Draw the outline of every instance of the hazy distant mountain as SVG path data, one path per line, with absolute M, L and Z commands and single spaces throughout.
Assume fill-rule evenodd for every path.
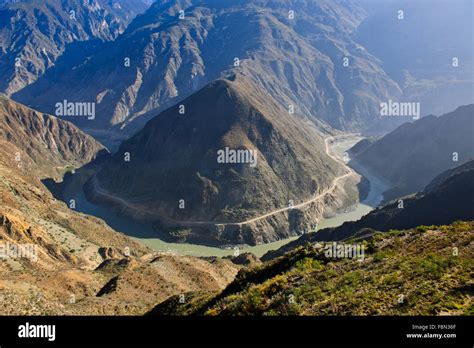
M 427 116 L 415 122 L 405 124 L 371 144 L 365 151 L 361 151 L 354 157 L 355 165 L 363 165 L 394 186 L 384 194 L 385 201 L 422 190 L 434 177 L 442 172 L 474 158 L 474 104 L 460 107 L 454 111 L 439 117 Z
M 0 77 L 0 91 L 8 95 L 15 93 L 34 81 L 47 70 L 55 65 L 56 61 L 71 43 L 83 42 L 95 39 L 104 40 L 113 40 L 123 31 L 136 14 L 144 11 L 149 5 L 149 0 L 84 0 L 22 0 L 12 2 L 0 3 Z M 82 49 L 74 52 L 75 59 L 84 59 Z M 73 59 L 70 63 L 69 70 L 75 64 Z
M 457 220 L 468 221 L 474 220 L 474 159 L 462 165 L 447 171 L 438 176 L 421 192 L 414 195 L 403 197 L 373 211 L 354 222 L 347 222 L 337 228 L 327 228 L 317 232 L 305 235 L 275 251 L 268 252 L 262 259 L 266 260 L 282 255 L 286 252 L 303 245 L 308 242 L 346 240 L 351 238 L 368 236 L 377 231 L 387 232 L 391 230 L 414 228 L 421 225 L 442 225 L 449 224 Z
M 185 115 L 179 114 L 179 106 L 172 107 L 153 119 L 139 132 L 121 145 L 119 150 L 104 166 L 97 176 L 99 188 L 136 206 L 135 210 L 118 202 L 125 212 L 137 218 L 145 214 L 149 219 L 160 220 L 163 228 L 177 239 L 211 244 L 242 243 L 253 244 L 277 240 L 297 233 L 298 225 L 317 221 L 321 216 L 324 205 L 319 205 L 305 216 L 296 209 L 287 216 L 288 212 L 279 214 L 266 220 L 239 226 L 232 225 L 219 227 L 199 226 L 184 226 L 173 234 L 166 220 L 189 221 L 204 221 L 230 223 L 241 222 L 288 205 L 291 199 L 296 204 L 312 198 L 315 192 L 321 192 L 331 186 L 335 177 L 345 173 L 343 167 L 327 155 L 322 135 L 310 124 L 290 115 L 268 96 L 237 74 L 234 81 L 224 80 L 215 81 L 183 101 Z M 219 161 L 219 151 L 250 150 L 257 153 L 256 163 L 235 163 L 230 157 L 224 164 Z M 92 185 L 87 193 L 94 199 L 116 205 L 114 201 L 104 195 Z M 124 159 L 128 152 L 130 161 Z
M 53 112 L 55 103 L 64 99 L 97 102 L 98 118 L 91 122 L 81 119 L 72 119 L 83 127 L 100 129 L 121 128 L 131 124 L 133 130 L 137 129 L 158 112 L 186 97 L 216 78 L 231 75 L 230 70 L 238 71 L 272 96 L 286 109 L 294 108 L 296 114 L 318 120 L 340 129 L 361 129 L 372 127 L 379 113 L 379 101 L 397 97 L 401 93 L 398 85 L 385 74 L 379 62 L 352 38 L 352 34 L 365 15 L 364 10 L 354 1 L 295 1 L 271 0 L 251 1 L 176 0 L 172 1 L 158 1 L 144 14 L 137 17 L 117 40 L 99 47 L 88 61 L 72 70 L 67 68 L 67 62 L 58 62 L 56 69 L 52 69 L 41 80 L 20 92 L 14 97 L 42 110 Z M 131 63 L 127 67 L 127 57 Z
M 420 102 L 423 115 L 434 114 L 440 115 L 448 112 L 460 105 L 474 103 L 474 52 L 471 45 L 474 40 L 472 27 L 473 17 L 473 0 L 458 0 L 454 1 L 438 0 L 426 1 L 398 0 L 396 1 L 368 1 L 365 7 L 370 13 L 357 29 L 355 34 L 356 40 L 372 54 L 381 60 L 382 66 L 389 76 L 397 82 L 404 92 L 401 98 L 405 101 Z

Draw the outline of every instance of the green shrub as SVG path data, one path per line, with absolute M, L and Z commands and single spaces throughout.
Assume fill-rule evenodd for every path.
M 455 261 L 452 257 L 447 258 L 431 253 L 426 256 L 420 261 L 419 265 L 415 266 L 414 273 L 419 275 L 423 275 L 437 279 L 441 278 L 445 272 L 447 268 L 451 266 Z
M 380 262 L 389 257 L 389 253 L 386 251 L 380 251 L 376 253 L 373 258 L 375 262 Z
M 321 268 L 322 266 L 320 262 L 319 261 L 312 258 L 307 257 L 295 263 L 295 268 L 302 271 L 309 270 L 317 270 Z
M 421 226 L 416 227 L 416 230 L 419 232 L 425 232 L 429 230 L 429 227 L 424 225 L 419 225 Z

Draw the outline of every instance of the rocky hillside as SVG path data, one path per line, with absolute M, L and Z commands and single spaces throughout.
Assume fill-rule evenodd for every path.
M 122 207 L 124 212 L 138 219 L 144 215 L 146 219 L 159 220 L 159 229 L 166 229 L 168 235 L 178 240 L 212 244 L 243 243 L 252 244 L 273 241 L 296 234 L 311 222 L 316 222 L 322 215 L 325 205 L 331 205 L 322 199 L 304 209 L 294 209 L 251 223 L 241 225 L 237 224 L 278 209 L 288 207 L 291 201 L 296 205 L 310 199 L 317 193 L 328 191 L 330 200 L 335 187 L 334 180 L 346 173 L 344 166 L 326 154 L 326 145 L 322 135 L 310 124 L 290 115 L 268 96 L 239 75 L 232 80 L 217 80 L 183 101 L 185 114 L 179 114 L 179 105 L 167 110 L 151 121 L 137 134 L 122 144 L 119 150 L 104 166 L 88 186 L 88 194 L 91 199 Z M 219 151 L 256 151 L 255 161 L 241 161 L 237 163 L 229 157 L 228 161 L 220 162 Z
M 30 84 L 55 65 L 58 58 L 65 52 L 66 48 L 71 49 L 71 44 L 78 44 L 72 49 L 74 53 L 69 55 L 68 62 L 72 65 L 79 59 L 85 58 L 86 47 L 76 49 L 82 43 L 92 40 L 113 40 L 123 31 L 136 14 L 145 10 L 149 4 L 149 0 L 135 0 L 131 1 L 123 0 L 70 0 L 66 1 L 56 0 L 21 0 L 0 3 L 0 77 L 0 92 L 10 95 Z
M 88 61 L 74 69 L 67 69 L 68 63 L 58 61 L 57 66 L 36 83 L 16 94 L 15 98 L 45 111 L 52 112 L 56 100 L 96 101 L 99 118 L 92 121 L 74 119 L 81 127 L 98 129 L 127 128 L 131 131 L 138 129 L 159 112 L 187 97 L 213 80 L 239 72 L 275 99 L 285 108 L 292 107 L 297 115 L 308 117 L 340 129 L 362 129 L 373 125 L 379 113 L 379 101 L 397 97 L 401 92 L 397 84 L 385 74 L 378 61 L 353 39 L 352 34 L 365 15 L 365 11 L 354 1 L 337 2 L 328 0 L 254 1 L 177 0 L 173 1 L 158 1 L 144 14 L 137 17 L 117 40 L 99 47 Z
M 412 228 L 423 225 L 433 225 L 448 224 L 458 220 L 470 221 L 474 219 L 474 212 L 472 208 L 474 204 L 474 161 L 470 161 L 465 164 L 443 173 L 437 177 L 421 192 L 414 195 L 404 197 L 372 211 L 355 222 L 347 222 L 338 227 L 324 229 L 315 233 L 307 234 L 275 251 L 269 251 L 262 259 L 269 259 L 281 255 L 295 247 L 303 245 L 308 242 L 327 241 L 335 240 L 339 241 L 370 234 L 375 230 L 387 232 L 393 229 L 403 229 Z
M 102 220 L 75 212 L 71 202 L 64 203 L 56 200 L 39 179 L 67 170 L 66 165 L 71 169 L 82 165 L 88 156 L 93 156 L 101 146 L 70 123 L 37 112 L 2 98 L 0 105 L 0 233 L 0 314 L 5 315 L 94 315 L 141 314 L 150 309 L 157 300 L 192 291 L 217 291 L 231 281 L 239 268 L 231 260 L 203 259 L 153 252 L 107 226 Z
M 356 168 L 361 165 L 391 183 L 392 188 L 384 193 L 384 201 L 420 191 L 436 176 L 442 172 L 466 162 L 474 157 L 474 140 L 472 136 L 474 132 L 474 104 L 460 107 L 454 111 L 439 117 L 429 116 L 412 123 L 406 123 L 382 138 L 365 147 L 364 151 L 357 151 L 352 164 Z
M 56 177 L 68 170 L 82 166 L 95 159 L 100 152 L 105 150 L 102 145 L 81 131 L 70 122 L 62 121 L 55 117 L 40 113 L 23 105 L 19 104 L 4 96 L 0 95 L 0 143 L 4 146 L 9 148 L 11 155 L 8 161 L 9 165 L 15 165 L 27 171 L 33 168 L 36 174 L 39 170 L 41 178 L 50 177 Z
M 309 244 L 292 251 L 279 258 L 251 269 L 242 270 L 223 292 L 216 294 L 195 293 L 191 300 L 182 305 L 173 297 L 155 307 L 149 314 L 156 315 L 317 315 L 472 315 L 473 302 L 472 289 L 472 272 L 474 256 L 474 224 L 470 222 L 457 222 L 451 225 L 433 226 L 413 230 L 395 231 L 388 234 L 377 233 L 365 240 L 353 240 L 344 246 L 364 247 L 363 258 L 332 257 L 327 251 L 333 244 Z

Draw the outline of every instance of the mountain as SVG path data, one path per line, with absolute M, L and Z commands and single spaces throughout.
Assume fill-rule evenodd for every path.
M 404 197 L 376 209 L 354 222 L 347 222 L 338 227 L 324 229 L 314 233 L 307 234 L 275 251 L 270 251 L 262 257 L 263 261 L 274 258 L 308 242 L 312 243 L 320 241 L 340 241 L 358 237 L 369 236 L 376 231 L 388 232 L 392 230 L 414 228 L 418 226 L 425 226 L 449 224 L 457 220 L 468 221 L 474 220 L 474 212 L 472 208 L 474 204 L 474 159 L 462 165 L 447 171 L 436 177 L 423 191 L 411 196 Z
M 472 315 L 472 282 L 469 277 L 473 264 L 474 223 L 470 222 L 459 222 L 451 225 L 430 227 L 424 230 L 413 230 L 395 231 L 389 234 L 376 234 L 369 240 L 364 241 L 356 239 L 335 247 L 366 248 L 358 257 L 334 257 L 327 251 L 334 247 L 333 243 L 306 245 L 255 268 L 241 270 L 234 281 L 228 285 L 224 291 L 211 294 L 194 293 L 190 301 L 183 305 L 176 296 L 156 305 L 148 314 L 152 315 L 261 316 L 302 315 L 306 316 L 405 315 Z
M 12 154 L 8 161 L 11 165 L 16 162 L 17 166 L 27 171 L 31 169 L 40 174 L 40 178 L 53 177 L 58 177 L 66 170 L 70 170 L 86 164 L 95 159 L 99 154 L 105 150 L 101 144 L 69 122 L 60 120 L 53 116 L 41 113 L 15 102 L 4 96 L 0 95 L 0 141 Z
M 386 75 L 378 61 L 353 39 L 352 34 L 365 15 L 365 11 L 354 1 L 335 2 L 327 0 L 255 1 L 176 0 L 172 1 L 157 1 L 142 15 L 138 16 L 115 41 L 101 45 L 88 60 L 70 70 L 68 62 L 58 61 L 57 66 L 35 83 L 16 94 L 14 98 L 53 114 L 56 101 L 66 100 L 97 103 L 98 117 L 92 122 L 85 119 L 73 118 L 73 122 L 88 130 L 122 129 L 132 134 L 161 111 L 177 103 L 215 79 L 228 77 L 238 72 L 270 95 L 286 109 L 293 108 L 296 115 L 340 129 L 359 130 L 390 120 L 378 118 L 380 100 L 396 99 L 401 92 L 397 84 Z M 184 11 L 184 19 L 180 19 L 180 10 Z
M 471 48 L 473 40 L 472 21 L 473 4 L 471 0 L 459 0 L 455 1 L 433 0 L 429 4 L 425 1 L 400 0 L 380 3 L 371 0 L 364 8 L 371 13 L 361 23 L 354 34 L 356 40 L 382 62 L 383 69 L 401 88 L 403 92 L 401 99 L 406 102 L 414 101 L 420 103 L 423 115 L 434 114 L 439 115 L 449 112 L 460 105 L 474 103 L 472 88 L 474 81 L 474 53 Z
M 456 167 L 452 169 L 446 171 L 435 177 L 424 189 L 424 193 L 428 193 L 433 192 L 439 188 L 443 183 L 452 177 L 456 175 L 462 174 L 466 172 L 474 170 L 474 160 L 470 160 L 462 165 Z
M 391 183 L 392 188 L 384 193 L 384 200 L 386 201 L 422 190 L 434 177 L 442 172 L 474 158 L 474 140 L 472 136 L 474 132 L 474 104 L 460 107 L 454 111 L 439 117 L 429 116 L 412 123 L 406 123 L 380 139 L 374 142 L 363 151 L 359 151 L 354 157 L 353 167 L 362 166 L 371 171 L 383 179 Z
M 329 239 L 340 239 L 352 235 L 363 228 L 369 228 L 381 231 L 387 231 L 391 229 L 400 229 L 411 228 L 421 225 L 435 225 L 448 224 L 457 220 L 469 221 L 474 219 L 474 213 L 472 209 L 474 205 L 474 161 L 470 161 L 467 165 L 445 174 L 438 178 L 424 191 L 414 196 L 402 198 L 404 208 L 399 208 L 399 201 L 395 201 L 381 208 L 376 209 L 355 223 L 348 223 L 333 231 L 319 231 L 317 238 L 322 240 Z
M 2 79 L 0 83 L 0 92 L 10 95 L 30 84 L 54 66 L 58 58 L 69 48 L 74 47 L 74 53 L 68 56 L 69 65 L 77 64 L 77 60 L 81 61 L 91 48 L 83 45 L 85 42 L 98 40 L 107 41 L 115 39 L 119 34 L 123 32 L 130 21 L 139 13 L 144 11 L 150 4 L 148 0 L 136 0 L 132 1 L 122 0 L 70 0 L 66 1 L 58 0 L 23 0 L 11 2 L 0 3 L 0 75 Z
M 0 102 L 0 286 L 2 299 L 0 312 L 4 315 L 93 315 L 144 314 L 159 299 L 164 300 L 170 296 L 191 291 L 218 291 L 231 281 L 240 267 L 229 260 L 205 259 L 154 252 L 106 225 L 102 220 L 76 212 L 71 202 L 64 203 L 55 199 L 40 179 L 55 177 L 59 180 L 66 171 L 82 166 L 103 151 L 102 146 L 71 123 L 40 113 L 18 104 L 2 96 Z
M 358 155 L 370 147 L 374 142 L 380 138 L 381 137 L 370 137 L 362 139 L 358 142 L 352 147 L 349 149 L 349 153 L 353 156 L 357 156 Z
M 209 244 L 255 244 L 273 241 L 296 234 L 321 217 L 325 206 L 338 203 L 331 192 L 337 188 L 336 176 L 347 177 L 344 166 L 326 153 L 327 148 L 323 135 L 311 124 L 291 115 L 269 96 L 237 74 L 232 80 L 216 80 L 183 101 L 185 114 L 179 114 L 180 106 L 170 108 L 152 120 L 139 132 L 124 143 L 87 185 L 88 198 L 122 208 L 122 213 L 138 219 L 143 218 L 157 220 L 158 230 L 166 230 L 166 237 L 173 236 L 176 240 Z M 290 210 L 248 223 L 240 224 L 266 213 L 288 207 L 291 199 L 295 206 L 314 197 L 315 193 L 329 193 L 327 197 L 299 209 Z M 223 156 L 233 151 L 254 151 L 254 159 L 223 158 L 227 161 L 220 161 L 221 151 Z

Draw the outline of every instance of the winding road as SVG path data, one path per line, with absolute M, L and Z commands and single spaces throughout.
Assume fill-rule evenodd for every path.
M 205 221 L 179 221 L 166 217 L 167 220 L 180 227 L 207 226 L 240 226 L 257 222 L 258 221 L 289 210 L 301 208 L 322 198 L 327 194 L 334 190 L 340 181 L 352 175 L 354 172 L 351 168 L 347 166 L 343 160 L 331 154 L 329 143 L 333 141 L 336 137 L 334 135 L 329 137 L 325 138 L 325 150 L 327 155 L 334 160 L 344 165 L 346 169 L 346 174 L 336 177 L 333 181 L 331 186 L 308 200 L 292 206 L 287 206 L 264 214 L 248 220 L 240 222 L 227 222 Z M 110 194 L 99 186 L 96 176 L 92 176 L 92 183 L 94 191 L 97 194 L 115 202 L 131 210 L 143 213 L 148 213 L 156 216 L 158 212 L 145 209 L 137 206 L 119 197 Z

